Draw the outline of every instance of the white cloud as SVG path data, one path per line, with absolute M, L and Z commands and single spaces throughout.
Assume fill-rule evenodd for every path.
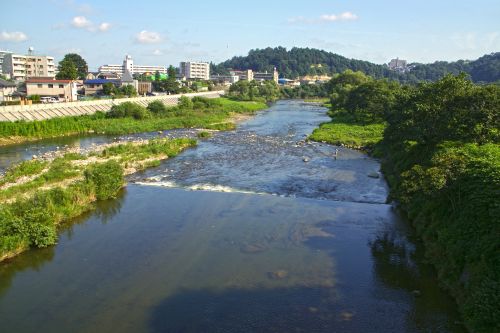
M 136 42 L 143 44 L 150 44 L 159 43 L 163 40 L 159 33 L 145 30 L 142 30 L 142 31 L 137 34 L 136 34 L 135 38 Z
M 11 32 L 3 31 L 0 34 L 0 41 L 15 42 L 21 42 L 27 40 L 28 38 L 26 34 L 22 32 L 16 31 Z
M 163 52 L 161 50 L 157 49 L 155 50 L 154 50 L 152 54 L 155 56 L 159 56 L 163 55 Z
M 72 19 L 72 25 L 77 28 L 85 28 L 89 29 L 92 25 L 92 24 L 86 17 L 82 16 L 77 16 Z
M 107 31 L 111 28 L 111 24 L 107 22 L 105 22 L 101 23 L 98 27 L 98 30 L 102 32 L 106 32 Z
M 333 14 L 329 15 L 321 15 L 320 17 L 320 21 L 325 22 L 344 21 L 348 21 L 355 20 L 359 19 L 357 15 L 350 12 L 345 12 L 338 15 Z
M 107 22 L 103 22 L 98 25 L 95 24 L 83 16 L 75 16 L 72 20 L 71 25 L 76 28 L 80 29 L 84 29 L 90 32 L 104 32 L 108 31 L 111 27 L 111 24 Z
M 352 21 L 357 20 L 358 16 L 350 11 L 339 14 L 325 14 L 318 17 L 320 18 L 306 18 L 302 16 L 295 17 L 288 19 L 288 22 L 292 24 L 310 24 L 327 23 L 331 22 Z

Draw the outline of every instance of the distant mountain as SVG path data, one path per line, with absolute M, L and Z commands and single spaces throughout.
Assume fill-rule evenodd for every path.
M 270 48 L 250 50 L 247 56 L 238 56 L 216 65 L 212 64 L 212 72 L 218 74 L 227 73 L 229 69 L 252 69 L 256 71 L 272 71 L 275 66 L 282 77 L 291 78 L 307 75 L 317 75 L 339 73 L 349 69 L 356 71 L 360 71 L 377 78 L 386 78 L 403 82 L 434 81 L 448 73 L 458 74 L 462 71 L 468 73 L 475 82 L 495 82 L 500 81 L 500 52 L 490 54 L 473 61 L 460 60 L 455 62 L 447 62 L 441 61 L 430 64 L 413 63 L 411 72 L 399 73 L 391 70 L 385 65 L 376 64 L 366 61 L 346 58 L 340 55 L 322 50 L 309 48 L 293 48 L 289 50 L 283 47 Z

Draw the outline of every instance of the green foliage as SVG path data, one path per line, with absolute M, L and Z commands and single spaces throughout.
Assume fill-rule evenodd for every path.
M 35 175 L 41 172 L 46 166 L 47 162 L 39 160 L 33 160 L 29 161 L 24 161 L 18 164 L 12 166 L 7 170 L 5 174 L 0 180 L 0 186 L 8 183 L 13 182 L 17 179 L 23 176 L 30 176 Z
M 124 183 L 123 170 L 122 166 L 117 162 L 113 160 L 107 161 L 109 162 L 95 164 L 87 168 L 84 173 L 85 180 L 95 185 L 95 195 L 98 200 L 103 200 L 113 198 Z
M 235 100 L 246 101 L 255 101 L 253 100 L 269 102 L 273 101 L 277 99 L 281 96 L 281 92 L 278 85 L 273 81 L 264 81 L 262 82 L 241 80 L 231 85 L 229 89 L 229 96 Z
M 198 133 L 197 132 L 197 137 L 200 138 L 208 138 L 212 137 L 212 133 L 207 131 L 202 131 Z
M 500 86 L 476 86 L 462 74 L 456 77 L 449 75 L 434 83 L 426 83 L 414 88 L 407 88 L 401 91 L 396 104 L 387 119 L 389 124 L 385 136 L 389 142 L 401 142 L 414 141 L 420 144 L 429 145 L 434 145 L 447 140 L 460 140 L 466 142 L 476 142 L 481 143 L 498 141 L 500 137 Z
M 157 101 L 153 101 L 148 104 L 147 109 L 147 110 L 153 114 L 158 115 L 164 114 L 168 110 L 164 103 L 158 100 Z
M 125 102 L 118 105 L 114 105 L 111 109 L 107 114 L 107 118 L 120 118 L 131 117 L 137 120 L 145 119 L 151 117 L 147 109 L 135 103 L 129 102 Z
M 191 99 L 189 97 L 185 96 L 181 96 L 179 99 L 178 106 L 179 108 L 184 109 L 192 109 L 193 107 L 193 103 Z
M 421 64 L 417 63 L 409 64 L 413 67 L 410 72 L 402 73 L 390 70 L 387 66 L 354 59 L 350 59 L 327 51 L 309 48 L 299 48 L 295 47 L 289 50 L 283 47 L 270 48 L 250 50 L 247 56 L 238 56 L 217 65 L 211 64 L 211 73 L 226 75 L 230 69 L 250 69 L 261 72 L 272 71 L 275 66 L 282 77 L 291 78 L 308 75 L 331 75 L 349 70 L 362 72 L 367 75 L 379 79 L 384 78 L 401 82 L 414 84 L 423 81 L 436 81 L 448 74 L 457 75 L 462 72 L 469 74 L 475 82 L 500 82 L 500 52 L 490 54 L 473 61 L 460 60 L 455 62 L 447 62 L 441 61 L 430 64 Z
M 76 68 L 77 72 L 77 78 L 81 79 L 85 79 L 88 72 L 88 66 L 86 62 L 80 55 L 74 53 L 70 53 L 65 55 L 63 59 L 60 63 L 60 67 L 62 62 L 66 62 L 68 61 L 73 63 Z
M 41 96 L 39 95 L 34 94 L 36 95 L 31 95 L 27 98 L 29 99 L 34 103 L 40 103 Z
M 110 82 L 105 82 L 107 83 L 104 83 L 102 87 L 103 87 L 102 93 L 105 95 L 110 95 L 115 92 L 115 88 L 116 89 L 114 84 Z
M 331 92 L 332 112 L 332 122 L 323 125 L 312 134 L 311 139 L 354 146 L 375 145 L 376 151 L 383 155 L 383 170 L 391 186 L 391 197 L 399 201 L 425 244 L 428 260 L 436 266 L 440 280 L 455 297 L 467 324 L 475 332 L 491 332 L 500 330 L 499 292 L 500 288 L 500 250 L 498 240 L 500 233 L 500 163 L 499 127 L 500 121 L 500 90 L 498 86 L 475 86 L 465 75 L 447 76 L 434 83 L 423 83 L 415 87 L 399 87 L 395 84 L 369 78 L 360 73 L 347 72 L 335 77 L 328 85 Z
M 74 62 L 70 60 L 66 59 L 63 59 L 59 64 L 59 71 L 57 75 L 56 76 L 57 79 L 76 80 L 78 77 L 78 70 Z

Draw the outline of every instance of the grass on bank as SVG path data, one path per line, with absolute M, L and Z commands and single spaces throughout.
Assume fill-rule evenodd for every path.
M 331 114 L 331 122 L 321 124 L 319 128 L 315 129 L 309 137 L 312 141 L 324 142 L 335 145 L 344 145 L 355 148 L 371 148 L 382 140 L 385 127 L 385 123 L 378 123 L 364 124 L 357 122 L 349 115 L 345 113 L 336 112 Z
M 197 144 L 195 139 L 158 139 L 140 144 L 124 144 L 107 148 L 92 158 L 73 153 L 69 153 L 50 162 L 29 161 L 13 167 L 7 172 L 8 182 L 2 177 L 0 181 L 11 186 L 0 190 L 0 261 L 30 248 L 52 246 L 57 240 L 57 225 L 63 221 L 79 215 L 92 208 L 92 202 L 114 197 L 124 184 L 125 167 L 131 167 L 136 170 L 158 165 L 161 159 L 175 156 L 184 149 Z M 23 183 L 13 183 L 28 174 L 28 170 L 40 169 L 42 163 L 44 167 L 34 179 Z
M 161 110 L 150 109 L 128 102 L 122 104 L 116 108 L 140 108 L 139 112 L 132 114 L 127 114 L 123 117 L 112 117 L 108 114 L 100 112 L 94 114 L 75 117 L 64 117 L 32 122 L 21 121 L 13 122 L 0 122 L 0 145 L 15 142 L 69 135 L 94 133 L 116 135 L 164 130 L 178 128 L 204 128 L 218 130 L 228 130 L 234 128 L 234 124 L 229 121 L 232 114 L 239 113 L 252 113 L 266 108 L 267 104 L 260 102 L 235 101 L 224 98 L 211 99 L 195 97 L 192 101 L 173 107 L 160 106 Z

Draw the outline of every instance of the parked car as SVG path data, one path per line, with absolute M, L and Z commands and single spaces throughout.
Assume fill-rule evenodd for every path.
M 60 102 L 59 98 L 56 97 L 52 97 L 48 96 L 46 97 L 42 97 L 40 98 L 40 102 L 44 104 L 53 103 L 58 103 Z

